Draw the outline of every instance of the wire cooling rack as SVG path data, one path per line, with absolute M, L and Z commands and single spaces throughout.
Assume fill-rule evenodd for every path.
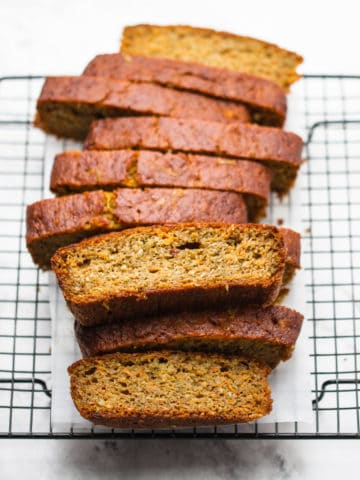
M 42 84 L 42 77 L 8 77 L 0 79 L 0 437 L 27 438 L 101 438 L 105 437 L 140 438 L 168 437 L 209 438 L 360 438 L 360 147 L 360 76 L 306 76 L 295 88 L 295 96 L 303 127 L 302 135 L 306 142 L 305 154 L 307 161 L 302 170 L 302 198 L 303 222 L 306 227 L 304 261 L 309 319 L 311 324 L 313 424 L 275 424 L 222 427 L 207 429 L 111 432 L 99 433 L 90 428 L 88 432 L 76 433 L 72 430 L 53 433 L 51 427 L 51 336 L 47 276 L 33 265 L 25 245 L 25 206 L 47 194 L 44 159 L 47 146 L 47 136 L 32 127 L 36 99 Z

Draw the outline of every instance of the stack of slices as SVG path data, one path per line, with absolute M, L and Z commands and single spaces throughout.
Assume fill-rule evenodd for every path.
M 75 333 L 84 358 L 70 367 L 71 394 L 80 414 L 94 423 L 116 427 L 163 427 L 248 422 L 270 413 L 272 402 L 267 376 L 279 362 L 290 358 L 303 321 L 302 314 L 275 304 L 300 263 L 300 236 L 293 230 L 255 223 L 265 215 L 271 190 L 285 195 L 294 183 L 301 163 L 302 139 L 295 134 L 281 130 L 286 117 L 286 91 L 297 78 L 296 67 L 302 60 L 300 56 L 259 40 L 203 29 L 179 26 L 163 27 L 141 25 L 124 29 L 121 53 L 97 56 L 79 77 L 47 77 L 37 104 L 36 126 L 58 136 L 84 140 L 83 151 L 66 151 L 56 156 L 52 169 L 50 189 L 57 197 L 36 202 L 27 208 L 27 245 L 35 263 L 44 269 L 53 269 L 75 321 Z

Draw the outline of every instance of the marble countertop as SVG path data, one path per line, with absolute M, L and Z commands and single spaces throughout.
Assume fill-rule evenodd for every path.
M 122 441 L 66 440 L 11 440 L 0 443 L 1 479 L 8 480 L 23 478 L 27 480 L 43 480 L 62 479 L 71 480 L 94 479 L 109 480 L 121 478 L 121 480 L 193 480 L 271 480 L 314 480 L 323 479 L 330 480 L 344 478 L 348 480 L 358 479 L 358 459 L 359 441 L 307 440 L 288 441 L 284 440 L 168 440 L 138 441 L 134 440 Z
M 0 4 L 0 75 L 43 74 L 77 74 L 96 53 L 116 51 L 123 25 L 138 23 L 179 23 L 213 27 L 258 37 L 277 43 L 302 54 L 306 59 L 301 71 L 308 73 L 360 73 L 360 62 L 354 63 L 355 55 L 343 53 L 359 43 L 358 14 L 358 2 L 354 0 L 343 0 L 340 11 L 338 2 L 315 1 L 289 2 L 284 0 L 241 2 L 237 0 L 167 2 L 163 0 L 135 0 L 131 2 L 118 0 L 59 0 L 2 0 Z M 279 440 L 155 440 L 151 441 L 47 440 L 2 440 L 0 446 L 0 478 L 5 480 L 18 478 L 33 479 L 133 479 L 242 479 L 336 479 L 342 476 L 348 479 L 359 478 L 357 470 L 359 443 L 354 441 L 299 440 L 295 441 Z

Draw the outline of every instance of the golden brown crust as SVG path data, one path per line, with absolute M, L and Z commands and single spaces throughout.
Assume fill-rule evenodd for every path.
M 288 284 L 292 279 L 295 274 L 296 270 L 301 268 L 300 260 L 301 256 L 301 235 L 297 232 L 291 229 L 283 228 L 279 228 L 280 233 L 281 232 L 287 252 L 286 265 L 283 281 L 284 285 Z M 281 303 L 282 295 L 287 293 L 287 289 L 284 289 L 277 301 Z
M 208 190 L 155 188 L 149 189 L 134 189 L 122 188 L 113 192 L 94 191 L 62 197 L 42 200 L 27 206 L 27 232 L 26 236 L 27 246 L 35 263 L 39 264 L 43 268 L 49 268 L 51 257 L 58 248 L 97 234 L 140 225 L 185 222 L 220 221 L 232 223 L 243 223 L 247 221 L 246 207 L 241 194 Z
M 169 25 L 165 26 L 142 24 L 124 27 L 121 46 L 121 52 L 125 54 L 145 55 L 151 57 L 169 58 L 184 61 L 194 61 L 210 66 L 219 67 L 251 74 L 271 80 L 287 91 L 290 85 L 300 78 L 296 71 L 297 66 L 303 62 L 303 58 L 297 54 L 279 47 L 274 44 L 253 38 L 216 30 L 182 25 Z
M 75 332 L 79 345 L 84 357 L 99 355 L 121 351 L 129 352 L 159 349 L 204 351 L 228 353 L 234 353 L 251 357 L 268 364 L 274 368 L 280 360 L 287 360 L 291 354 L 300 331 L 303 317 L 300 313 L 282 306 L 274 306 L 263 308 L 255 306 L 233 308 L 232 310 L 207 310 L 199 312 L 190 312 L 170 314 L 147 318 L 139 317 L 117 323 L 88 328 L 75 321 Z
M 197 311 L 205 308 L 219 308 L 250 304 L 268 305 L 274 303 L 280 291 L 281 279 L 276 275 L 274 279 L 260 285 L 255 280 L 245 285 L 232 284 L 228 281 L 226 285 L 201 287 L 189 285 L 181 288 L 173 288 L 158 290 L 148 290 L 143 296 L 132 293 L 126 294 L 120 297 L 110 293 L 100 300 L 73 301 L 64 289 L 62 280 L 67 271 L 62 271 L 58 266 L 56 254 L 61 250 L 58 250 L 52 258 L 52 268 L 56 274 L 68 306 L 74 316 L 83 326 L 90 327 L 107 323 L 116 322 L 142 315 L 155 316 L 162 313 L 183 311 L 184 309 Z
M 66 301 L 75 318 L 81 323 L 88 326 L 116 321 L 140 315 L 156 315 L 162 312 L 170 312 L 181 311 L 185 309 L 196 310 L 215 306 L 219 307 L 246 304 L 270 305 L 277 299 L 282 282 L 286 253 L 281 235 L 276 227 L 256 224 L 234 225 L 215 223 L 200 223 L 196 224 L 184 224 L 147 227 L 140 227 L 84 240 L 80 243 L 59 249 L 52 258 L 51 265 L 56 275 Z M 71 288 L 67 288 L 70 277 L 71 256 L 79 253 L 89 245 L 102 249 L 121 237 L 142 234 L 148 235 L 152 238 L 161 238 L 165 235 L 173 236 L 173 231 L 187 229 L 200 232 L 209 228 L 214 228 L 227 234 L 234 232 L 239 235 L 243 232 L 263 232 L 271 236 L 273 243 L 273 250 L 282 260 L 276 266 L 276 272 L 269 280 L 254 278 L 243 281 L 234 280 L 223 283 L 220 279 L 213 285 L 207 284 L 203 286 L 190 276 L 186 285 L 165 287 L 138 292 L 123 288 L 119 291 L 108 291 L 104 294 L 83 297 L 72 293 Z
M 269 367 L 239 356 L 232 357 L 213 354 L 174 352 L 135 353 L 131 354 L 121 353 L 80 360 L 69 367 L 68 371 L 71 378 L 71 395 L 75 405 L 81 415 L 96 424 L 122 428 L 151 428 L 210 425 L 253 421 L 269 413 L 272 407 L 271 392 L 265 377 L 271 372 Z M 199 385 L 197 379 L 202 379 Z
M 69 233 L 78 229 L 79 225 L 85 225 L 88 227 L 95 217 L 98 227 L 105 228 L 110 224 L 109 220 L 106 216 L 106 198 L 104 192 L 100 191 L 95 191 L 78 195 L 74 195 L 59 199 L 51 198 L 38 201 L 27 206 L 27 230 L 26 237 L 28 244 L 39 239 L 53 234 L 64 233 Z
M 287 251 L 287 262 L 295 268 L 301 268 L 300 262 L 301 252 L 301 235 L 297 232 L 291 229 L 285 228 L 279 228 L 279 229 L 283 237 L 284 241 Z
M 275 190 L 285 192 L 290 188 L 301 164 L 302 141 L 300 137 L 295 134 L 274 128 L 234 123 L 227 125 L 216 122 L 209 122 L 197 120 L 147 117 L 137 118 L 107 119 L 94 121 L 91 126 L 85 142 L 85 148 L 95 150 L 114 150 L 128 148 L 145 149 L 163 151 L 172 151 L 230 157 L 235 158 L 256 160 L 264 163 L 272 169 L 274 174 L 272 186 Z M 285 177 L 280 175 L 283 170 L 287 171 Z
M 118 52 L 117 54 L 97 55 L 88 65 L 84 71 L 84 75 L 99 76 L 123 80 L 139 82 L 149 82 L 191 91 L 245 104 L 251 110 L 253 122 L 265 125 L 281 127 L 285 121 L 286 109 L 286 97 L 282 89 L 273 82 L 251 75 L 189 62 L 184 62 L 153 57 L 153 58 L 135 55 L 124 55 Z
M 232 192 L 219 192 L 210 190 L 170 188 L 120 189 L 116 191 L 116 200 L 114 214 L 118 222 L 130 227 L 146 225 L 169 223 L 200 222 L 210 222 L 215 220 L 231 223 L 243 223 L 247 216 L 242 196 Z
M 61 195 L 99 189 L 109 190 L 113 190 L 118 187 L 131 186 L 128 184 L 130 180 L 130 173 L 133 162 L 137 162 L 138 153 L 131 150 L 99 151 L 89 151 L 69 150 L 55 156 L 51 173 L 50 188 L 52 192 Z M 134 181 L 133 187 L 137 186 Z
M 249 121 L 249 115 L 247 109 L 242 105 L 232 102 L 219 100 L 189 92 L 179 91 L 158 85 L 147 83 L 134 83 L 98 77 L 81 76 L 79 77 L 48 77 L 45 81 L 43 88 L 37 103 L 37 116 L 36 125 L 48 132 L 57 135 L 79 139 L 83 139 L 91 122 L 97 118 L 122 116 L 127 115 L 159 115 L 183 118 L 196 118 L 228 123 L 234 121 L 245 122 Z
M 244 160 L 240 162 L 236 160 L 180 153 L 163 153 L 152 151 L 141 151 L 119 150 L 117 151 L 67 151 L 56 156 L 52 170 L 50 187 L 53 192 L 60 194 L 98 189 L 112 190 L 118 187 L 171 187 L 212 189 L 223 191 L 232 191 L 243 194 L 248 207 L 250 220 L 257 220 L 264 212 L 264 208 L 268 203 L 272 175 L 270 170 L 261 164 Z

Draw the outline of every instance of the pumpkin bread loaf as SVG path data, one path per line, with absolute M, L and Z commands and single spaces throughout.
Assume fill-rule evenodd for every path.
M 121 230 L 129 227 L 143 225 L 185 222 L 206 222 L 219 221 L 233 223 L 245 223 L 247 219 L 246 207 L 241 194 L 230 192 L 224 192 L 211 190 L 155 188 L 147 189 L 123 188 L 112 192 L 96 191 L 72 195 L 65 197 L 45 199 L 34 203 L 27 207 L 27 246 L 35 263 L 46 269 L 50 267 L 50 259 L 58 248 L 91 236 L 101 233 Z
M 244 160 L 240 162 L 236 160 L 181 153 L 165 153 L 150 151 L 118 150 L 114 151 L 67 151 L 56 156 L 52 170 L 50 187 L 53 192 L 60 195 L 97 189 L 110 190 L 120 187 L 167 187 L 200 188 L 237 192 L 242 194 L 247 205 L 249 221 L 255 221 L 265 214 L 265 207 L 268 203 L 270 191 L 271 171 L 266 167 L 258 163 Z
M 213 354 L 164 351 L 144 353 L 119 353 L 80 360 L 69 367 L 68 371 L 71 378 L 71 394 L 76 407 L 81 415 L 95 424 L 124 428 L 162 428 L 250 422 L 270 413 L 272 405 L 270 389 L 266 378 L 272 369 L 257 362 L 237 356 L 226 356 Z
M 134 83 L 109 79 L 101 77 L 79 76 L 81 77 L 48 77 L 45 81 L 43 88 L 37 103 L 37 115 L 34 123 L 47 132 L 63 137 L 68 137 L 80 140 L 85 138 L 92 121 L 98 118 L 137 115 L 161 115 L 182 118 L 194 118 L 228 123 L 233 121 L 248 122 L 250 118 L 245 106 L 232 102 L 220 100 L 193 93 L 178 91 L 170 88 L 148 83 Z
M 70 366 L 71 396 L 81 416 L 96 424 L 117 428 L 166 428 L 251 422 L 271 413 L 272 401 L 267 376 L 278 363 L 291 357 L 302 323 L 302 314 L 274 304 L 300 264 L 300 235 L 292 230 L 254 223 L 265 211 L 271 189 L 282 195 L 292 187 L 301 163 L 302 139 L 298 136 L 275 127 L 283 127 L 286 115 L 286 91 L 299 76 L 295 71 L 302 58 L 294 53 L 255 39 L 193 27 L 140 25 L 125 28 L 120 54 L 96 56 L 80 77 L 47 77 L 38 101 L 34 124 L 48 133 L 85 141 L 85 150 L 64 152 L 56 157 L 51 177 L 51 189 L 59 197 L 36 202 L 27 208 L 27 246 L 35 262 L 43 269 L 53 268 L 68 307 L 75 317 L 75 333 L 84 358 Z
M 282 127 L 284 123 L 286 114 L 286 96 L 282 88 L 272 82 L 265 79 L 244 73 L 240 73 L 229 70 L 216 68 L 189 62 L 178 61 L 154 57 L 150 58 L 142 56 L 118 54 L 112 54 L 98 55 L 91 61 L 84 71 L 83 75 L 106 77 L 125 81 L 140 82 L 147 82 L 203 94 L 245 104 L 251 115 L 251 120 L 255 123 L 271 126 Z
M 272 306 L 264 308 L 256 306 L 249 306 L 218 310 L 207 310 L 199 312 L 187 312 L 172 314 L 165 314 L 155 317 L 139 317 L 125 320 L 121 322 L 91 327 L 83 327 L 79 322 L 75 322 L 75 330 L 78 343 L 84 357 L 99 355 L 116 352 L 131 352 L 153 350 L 165 350 L 200 351 L 239 355 L 254 359 L 273 368 L 282 360 L 287 360 L 291 355 L 301 328 L 303 317 L 300 313 L 282 306 Z
M 97 236 L 57 250 L 51 261 L 52 266 L 69 307 L 76 319 L 86 326 L 106 323 L 142 315 L 153 315 L 169 312 L 246 304 L 268 305 L 273 303 L 278 295 L 282 284 L 286 254 L 283 239 L 276 227 L 257 224 L 234 225 L 224 224 L 198 223 L 133 228 L 116 233 Z
M 246 124 L 235 122 L 227 125 L 222 123 L 188 119 L 177 119 L 165 117 L 127 117 L 129 118 L 105 119 L 99 120 L 92 123 L 87 137 L 85 141 L 85 149 L 96 150 L 117 150 L 126 148 L 155 150 L 165 152 L 172 151 L 234 158 L 256 160 L 273 170 L 272 189 L 282 193 L 287 192 L 294 182 L 299 168 L 301 164 L 302 140 L 298 135 L 275 128 Z
M 304 60 L 300 55 L 283 49 L 273 44 L 253 38 L 209 29 L 179 25 L 164 26 L 150 25 L 127 26 L 123 31 L 121 47 L 121 52 L 125 54 L 164 58 L 183 61 L 195 62 L 209 66 L 223 68 L 253 75 L 270 80 L 281 87 L 286 91 L 292 83 L 300 77 L 296 72 L 296 68 Z

